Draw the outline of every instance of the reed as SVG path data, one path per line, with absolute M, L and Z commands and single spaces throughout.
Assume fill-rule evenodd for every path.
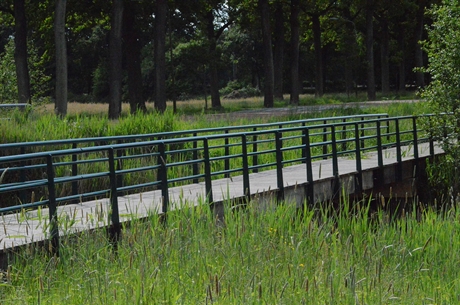
M 261 209 L 251 204 L 244 210 L 226 209 L 225 222 L 218 225 L 206 204 L 193 208 L 184 208 L 170 213 L 166 223 L 153 215 L 144 222 L 133 220 L 130 226 L 124 228 L 122 241 L 115 255 L 103 232 L 96 231 L 78 236 L 63 238 L 60 257 L 46 257 L 40 249 L 30 248 L 19 253 L 10 267 L 1 274 L 0 299 L 1 304 L 206 304 L 256 304 L 263 303 L 302 304 L 452 304 L 458 302 L 460 243 L 453 233 L 460 229 L 458 210 L 452 210 L 442 216 L 431 210 L 419 207 L 403 212 L 401 218 L 391 219 L 381 210 L 369 217 L 368 202 L 352 203 L 343 198 L 342 205 L 343 209 L 332 214 L 325 208 L 296 210 L 293 204 L 287 202 L 272 209 Z

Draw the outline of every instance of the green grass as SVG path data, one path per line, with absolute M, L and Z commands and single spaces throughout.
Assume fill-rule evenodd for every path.
M 164 114 L 153 113 L 132 115 L 126 114 L 116 121 L 109 121 L 106 113 L 86 115 L 77 113 L 71 114 L 64 120 L 57 118 L 54 114 L 44 113 L 39 110 L 34 110 L 24 113 L 17 111 L 11 115 L 12 120 L 0 120 L 0 127 L 2 131 L 0 138 L 0 143 L 8 143 L 77 138 L 120 135 L 141 134 L 215 127 L 220 127 L 228 125 L 244 125 L 300 119 L 346 115 L 378 113 L 386 112 L 393 116 L 419 114 L 428 111 L 425 103 L 399 103 L 386 106 L 378 106 L 370 108 L 341 108 L 306 114 L 292 114 L 285 116 L 258 117 L 254 116 L 241 118 L 230 115 L 216 119 L 212 119 L 203 112 L 185 116 L 193 111 L 174 114 L 170 109 Z M 238 106 L 223 111 L 235 111 L 244 109 Z M 251 101 L 252 108 L 258 108 L 257 101 Z M 94 105 L 88 104 L 83 109 L 89 110 Z M 244 103 L 240 101 L 234 103 Z M 320 101 L 316 103 L 324 103 Z
M 81 236 L 64 239 L 59 258 L 46 256 L 43 250 L 31 248 L 20 252 L 7 271 L 1 274 L 0 303 L 5 304 L 254 304 L 457 304 L 459 296 L 460 286 L 458 265 L 460 261 L 459 212 L 452 211 L 443 217 L 429 210 L 405 212 L 401 218 L 392 220 L 382 211 L 368 217 L 367 203 L 363 202 L 361 211 L 352 213 L 346 203 L 343 210 L 327 217 L 325 211 L 311 210 L 298 211 L 288 204 L 264 211 L 252 206 L 245 210 L 226 210 L 225 224 L 217 225 L 206 205 L 193 209 L 186 208 L 169 214 L 167 224 L 163 225 L 155 215 L 144 222 L 133 222 L 124 232 L 117 256 L 112 250 L 103 232 L 85 233 Z

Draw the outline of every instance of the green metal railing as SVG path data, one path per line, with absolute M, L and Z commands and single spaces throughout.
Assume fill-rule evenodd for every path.
M 225 133 L 245 132 L 278 128 L 283 129 L 298 126 L 304 126 L 321 123 L 328 124 L 326 123 L 360 121 L 371 119 L 387 118 L 389 114 L 383 113 L 377 114 L 368 114 L 349 116 L 342 116 L 323 118 L 318 118 L 280 122 L 260 124 L 222 127 L 169 132 L 123 136 L 101 137 L 70 139 L 28 142 L 0 144 L 0 156 L 4 156 L 11 155 L 52 150 L 59 150 L 64 149 L 108 145 L 165 139 L 202 136 Z M 77 154 L 72 155 L 72 176 L 79 176 Z M 257 151 L 258 147 L 257 135 L 254 135 L 252 141 L 253 151 Z M 72 185 L 72 195 L 78 195 L 78 187 L 76 181 Z M 25 192 L 21 192 L 19 196 L 21 202 L 29 201 Z M 19 182 L 26 182 L 25 172 L 21 171 L 18 178 Z M 229 150 L 231 146 L 226 138 L 225 149 L 225 155 L 229 155 Z M 197 143 L 196 141 L 191 144 L 195 149 L 193 158 L 197 159 Z M 119 149 L 116 156 L 119 160 L 122 159 L 124 151 Z M 194 164 L 193 169 L 195 175 L 198 171 L 198 164 Z M 229 167 L 229 159 L 224 163 L 227 170 Z M 117 169 L 121 170 L 122 162 L 118 162 Z M 117 181 L 119 186 L 123 185 L 122 178 Z M 257 163 L 257 156 L 253 156 L 253 162 Z M 252 172 L 257 172 L 258 168 L 254 168 Z M 323 137 L 327 136 L 325 132 Z M 198 182 L 195 178 L 194 182 Z
M 221 128 L 220 132 L 194 136 L 199 131 L 192 131 L 188 133 L 172 133 L 173 137 L 145 141 L 152 134 L 145 137 L 142 142 L 130 137 L 131 142 L 125 144 L 127 137 L 103 138 L 106 143 L 111 140 L 111 144 L 28 153 L 0 157 L 0 174 L 5 173 L 3 182 L 0 186 L 0 196 L 8 194 L 12 197 L 21 198 L 21 191 L 42 196 L 27 196 L 28 200 L 0 209 L 2 214 L 48 206 L 50 211 L 50 232 L 53 248 L 58 246 L 57 206 L 77 201 L 82 202 L 96 198 L 110 198 L 111 207 L 110 220 L 111 238 L 117 239 L 120 231 L 120 222 L 118 210 L 118 195 L 149 190 L 161 190 L 163 201 L 161 213 L 167 213 L 169 205 L 169 188 L 191 183 L 204 182 L 208 202 L 213 203 L 212 180 L 240 174 L 243 178 L 243 188 L 245 196 L 250 197 L 250 173 L 272 169 L 276 169 L 278 194 L 283 198 L 283 168 L 297 164 L 305 164 L 307 183 L 307 200 L 313 200 L 313 187 L 312 162 L 323 159 L 332 159 L 333 176 L 339 178 L 339 158 L 346 156 L 356 158 L 356 171 L 360 174 L 362 170 L 362 154 L 375 151 L 378 156 L 378 167 L 383 167 L 384 149 L 397 148 L 396 162 L 402 163 L 401 146 L 413 145 L 414 159 L 418 158 L 418 143 L 431 141 L 417 128 L 418 116 L 369 118 L 362 116 L 357 120 L 348 120 L 343 117 L 333 122 L 324 123 L 324 119 L 314 121 L 312 126 L 305 121 L 296 126 L 285 123 L 271 124 L 234 128 Z M 57 141 L 61 144 L 95 143 L 95 138 Z M 150 175 L 151 179 L 144 181 L 129 179 L 133 175 L 139 177 Z M 92 190 L 79 191 L 86 182 L 92 185 Z M 79 172 L 81 167 L 92 169 L 85 172 Z M 176 137 L 190 133 L 192 136 Z

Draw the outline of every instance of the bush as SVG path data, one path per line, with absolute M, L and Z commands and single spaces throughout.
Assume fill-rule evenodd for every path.
M 17 103 L 18 97 L 18 93 L 16 72 L 16 68 L 14 58 L 14 40 L 11 38 L 5 46 L 5 50 L 3 54 L 0 54 L 0 103 Z M 45 74 L 44 63 L 43 58 L 38 53 L 37 49 L 30 42 L 28 45 L 28 62 L 30 79 L 31 97 L 32 103 L 42 102 L 40 101 L 49 94 L 51 88 L 50 83 L 51 77 Z
M 232 99 L 247 98 L 261 95 L 260 89 L 245 85 L 237 81 L 230 81 L 225 88 L 224 88 L 220 90 L 220 94 L 224 96 L 224 98 L 228 99 Z
M 444 198 L 452 198 L 455 202 L 460 190 L 460 103 L 460 43 L 460 22 L 460 0 L 443 0 L 440 5 L 435 5 L 428 11 L 434 22 L 428 29 L 428 40 L 423 42 L 423 46 L 429 57 L 429 64 L 425 71 L 431 74 L 432 81 L 421 93 L 421 97 L 428 101 L 433 117 L 426 121 L 426 127 L 431 137 L 439 143 L 446 153 L 446 158 L 439 160 L 434 166 L 439 166 L 438 170 L 433 169 L 429 172 L 432 174 L 431 181 L 439 186 L 439 182 L 446 183 L 444 189 L 448 189 L 450 194 L 445 194 Z

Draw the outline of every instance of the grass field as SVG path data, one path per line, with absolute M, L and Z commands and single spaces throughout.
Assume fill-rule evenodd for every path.
M 185 114 L 202 114 L 207 113 L 230 112 L 239 110 L 250 109 L 263 108 L 263 97 L 250 97 L 252 98 L 232 99 L 220 99 L 223 109 L 215 110 L 210 108 L 210 101 L 208 97 L 208 106 L 204 99 L 193 99 L 182 101 L 176 101 L 178 115 Z M 363 91 L 356 95 L 348 96 L 345 94 L 326 94 L 321 98 L 316 98 L 311 94 L 305 94 L 301 95 L 299 105 L 339 104 L 343 104 L 351 102 L 361 102 L 366 101 L 366 95 Z M 68 116 L 87 115 L 106 115 L 108 112 L 108 104 L 84 103 L 79 103 L 70 101 L 68 104 Z M 403 95 L 395 94 L 391 99 L 398 100 L 412 100 L 417 98 L 414 92 L 408 92 Z M 46 104 L 38 107 L 39 112 L 45 114 L 50 114 L 54 113 L 54 104 Z M 275 107 L 289 106 L 289 95 L 285 95 L 283 101 L 275 101 Z M 122 115 L 126 116 L 130 113 L 129 104 L 123 102 L 122 107 Z M 154 111 L 154 102 L 146 102 L 147 111 Z M 167 101 L 167 109 L 173 109 L 173 101 Z

